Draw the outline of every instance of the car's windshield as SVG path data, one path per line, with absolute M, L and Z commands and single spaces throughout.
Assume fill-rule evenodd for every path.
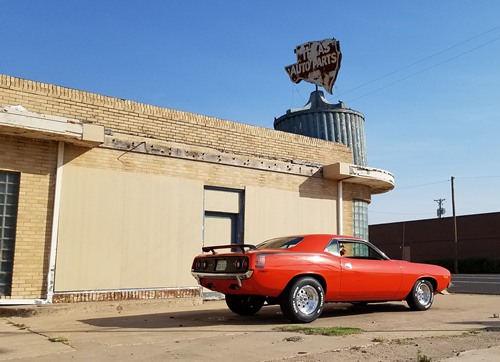
M 256 246 L 257 249 L 286 249 L 291 248 L 298 244 L 299 242 L 303 240 L 303 237 L 280 237 L 282 238 L 277 238 L 268 240 L 261 243 Z

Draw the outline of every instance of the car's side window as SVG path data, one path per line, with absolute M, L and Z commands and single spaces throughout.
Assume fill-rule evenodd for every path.
M 368 245 L 360 242 L 352 241 L 342 241 L 340 244 L 340 254 L 348 258 L 365 259 L 380 260 L 384 259 L 377 251 Z
M 340 256 L 340 253 L 339 244 L 338 240 L 332 240 L 327 246 L 325 249 L 325 251 L 331 253 L 335 255 Z

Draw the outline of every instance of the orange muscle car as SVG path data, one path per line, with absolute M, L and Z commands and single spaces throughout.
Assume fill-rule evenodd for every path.
M 319 317 L 326 302 L 343 302 L 362 303 L 406 300 L 411 310 L 425 311 L 432 305 L 435 294 L 447 288 L 451 282 L 450 273 L 447 269 L 434 265 L 415 263 L 390 259 L 371 243 L 357 238 L 335 235 L 318 234 L 282 237 L 264 241 L 256 246 L 241 244 L 203 247 L 204 254 L 195 257 L 192 266 L 192 274 L 203 287 L 225 294 L 226 303 L 230 310 L 239 315 L 251 315 L 256 313 L 265 305 L 279 304 L 284 316 L 296 323 L 309 323 Z

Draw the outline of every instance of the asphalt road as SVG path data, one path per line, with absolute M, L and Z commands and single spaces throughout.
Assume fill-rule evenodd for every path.
M 491 294 L 500 295 L 500 274 L 453 274 L 452 277 L 452 286 L 448 290 L 453 293 L 460 293 L 483 294 Z

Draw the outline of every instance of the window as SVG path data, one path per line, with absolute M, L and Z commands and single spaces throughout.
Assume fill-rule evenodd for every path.
M 380 260 L 387 260 L 388 258 L 385 254 L 376 248 L 375 246 L 368 242 L 363 241 L 349 240 L 339 240 L 340 248 L 344 250 L 344 253 L 341 253 L 341 255 L 347 258 L 361 259 Z
M 0 296 L 10 296 L 11 291 L 14 256 L 14 249 L 16 229 L 20 175 L 16 173 L 0 171 Z
M 341 255 L 341 249 L 340 249 L 338 240 L 332 240 L 325 249 L 325 251 L 333 254 L 339 256 Z
M 277 238 L 268 240 L 263 242 L 256 246 L 258 250 L 259 249 L 286 249 L 291 248 L 297 245 L 299 242 L 303 240 L 303 237 L 284 237 L 282 238 Z
M 363 239 L 368 240 L 368 204 L 366 201 L 358 200 L 353 200 L 353 222 L 354 236 Z

